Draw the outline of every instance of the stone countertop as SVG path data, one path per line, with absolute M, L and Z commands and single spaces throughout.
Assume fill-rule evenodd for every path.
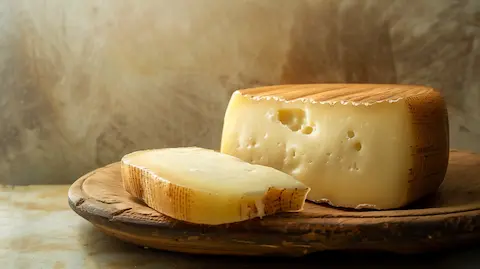
M 4 186 L 0 187 L 0 268 L 12 269 L 35 268 L 71 269 L 83 268 L 88 269 L 99 268 L 103 269 L 118 268 L 174 268 L 178 269 L 203 268 L 279 268 L 376 268 L 443 268 L 468 269 L 480 268 L 480 246 L 446 253 L 439 253 L 416 256 L 403 256 L 387 254 L 361 254 L 330 252 L 319 253 L 303 258 L 261 258 L 237 257 L 198 256 L 147 249 L 119 241 L 100 232 L 88 222 L 74 213 L 68 206 L 67 193 L 69 185 L 43 185 L 18 187 Z

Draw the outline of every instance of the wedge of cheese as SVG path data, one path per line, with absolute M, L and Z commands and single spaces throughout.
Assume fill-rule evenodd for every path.
M 125 190 L 133 196 L 142 200 L 150 207 L 170 217 L 191 223 L 216 225 L 237 222 L 273 214 L 277 212 L 299 211 L 303 208 L 309 188 L 289 175 L 269 167 L 251 164 L 234 157 L 211 150 L 193 147 L 173 148 L 139 151 L 124 156 L 121 161 L 121 174 Z
M 449 133 L 447 112 L 444 100 L 438 92 L 431 88 L 419 86 L 354 84 L 321 84 L 317 85 L 282 85 L 240 90 L 233 93 L 226 112 L 220 152 L 234 156 L 251 163 L 269 166 L 292 175 L 311 188 L 307 199 L 315 202 L 326 203 L 339 207 L 389 209 L 401 207 L 437 190 L 445 176 L 449 154 Z

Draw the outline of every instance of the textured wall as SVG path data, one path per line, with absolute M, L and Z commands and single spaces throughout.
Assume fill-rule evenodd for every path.
M 337 0 L 311 0 L 225 1 L 221 0 L 133 1 L 62 1 L 0 0 L 0 176 L 0 182 L 22 184 L 71 182 L 89 170 L 119 159 L 123 154 L 136 149 L 156 147 L 194 145 L 218 149 L 224 111 L 230 95 L 236 88 L 279 83 L 338 82 L 414 83 L 431 85 L 440 89 L 447 99 L 450 111 L 452 147 L 480 151 L 480 1 L 422 0 L 379 0 L 375 1 Z

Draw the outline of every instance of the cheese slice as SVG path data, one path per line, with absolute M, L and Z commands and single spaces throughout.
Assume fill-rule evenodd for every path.
M 251 164 L 234 157 L 210 150 L 194 147 L 173 148 L 139 151 L 125 155 L 121 161 L 121 173 L 125 190 L 133 196 L 142 200 L 150 207 L 170 217 L 191 223 L 216 225 L 237 222 L 273 214 L 277 212 L 299 211 L 303 208 L 309 188 L 289 175 L 269 167 Z
M 389 209 L 401 207 L 437 190 L 445 176 L 449 154 L 449 136 L 447 112 L 444 100 L 437 91 L 429 87 L 400 85 L 346 84 L 314 84 L 310 85 L 282 85 L 240 90 L 233 93 L 226 112 L 221 145 L 221 152 L 255 164 L 266 165 L 290 174 L 311 188 L 307 199 L 315 202 L 326 203 L 339 207 Z

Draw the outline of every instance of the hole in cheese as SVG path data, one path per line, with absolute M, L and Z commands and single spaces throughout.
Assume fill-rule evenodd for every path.
M 301 129 L 302 126 L 305 120 L 305 111 L 301 109 L 279 109 L 277 113 L 277 118 L 280 123 L 287 127 L 291 130 L 295 132 Z
M 354 145 L 354 149 L 357 151 L 360 151 L 362 147 L 362 144 L 360 142 L 356 142 Z
M 255 146 L 256 144 L 256 140 L 252 137 L 250 137 L 247 142 L 247 147 L 250 148 Z
M 311 134 L 313 131 L 313 127 L 309 126 L 305 126 L 304 128 L 303 126 L 302 133 L 305 134 Z
M 348 139 L 349 138 L 353 138 L 355 135 L 354 131 L 350 130 L 347 132 Z

